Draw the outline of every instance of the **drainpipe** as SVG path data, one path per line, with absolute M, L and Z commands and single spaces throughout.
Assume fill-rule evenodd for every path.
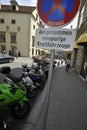
M 80 9 L 78 19 L 77 26 L 77 30 L 78 30 L 80 22 L 81 12 L 81 7 Z
M 29 16 L 29 25 L 30 23 L 29 30 L 29 36 L 28 49 L 28 57 L 30 57 L 30 37 L 31 31 L 30 33 L 31 29 L 31 16 Z M 29 15 L 30 15 L 30 14 L 29 13 Z

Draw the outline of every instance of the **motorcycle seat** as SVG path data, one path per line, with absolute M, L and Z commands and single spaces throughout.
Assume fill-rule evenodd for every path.
M 11 73 L 8 73 L 7 76 L 9 78 L 15 83 L 17 83 L 21 81 L 22 79 L 22 75 L 21 77 L 17 77 Z

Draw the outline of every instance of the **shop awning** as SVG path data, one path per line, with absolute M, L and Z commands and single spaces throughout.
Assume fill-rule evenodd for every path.
M 79 37 L 77 41 L 77 45 L 87 45 L 87 33 L 82 34 L 80 37 Z
M 74 49 L 78 49 L 78 46 L 76 41 L 74 44 Z

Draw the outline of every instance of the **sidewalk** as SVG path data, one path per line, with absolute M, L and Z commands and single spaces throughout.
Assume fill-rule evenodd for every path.
M 82 80 L 78 75 L 71 70 L 71 71 L 67 73 L 64 68 L 65 67 L 60 67 L 55 70 L 52 81 L 52 85 L 50 99 L 48 114 L 47 125 L 47 129 L 45 130 L 87 130 L 87 83 Z M 43 120 L 45 103 L 43 106 L 42 112 L 41 110 L 40 116 L 37 123 L 36 128 L 33 130 L 44 130 L 42 129 L 43 125 Z

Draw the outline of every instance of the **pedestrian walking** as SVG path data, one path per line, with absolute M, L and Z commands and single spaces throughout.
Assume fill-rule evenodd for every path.
M 67 58 L 66 62 L 66 66 L 65 70 L 68 72 L 70 68 L 71 61 L 70 58 Z

